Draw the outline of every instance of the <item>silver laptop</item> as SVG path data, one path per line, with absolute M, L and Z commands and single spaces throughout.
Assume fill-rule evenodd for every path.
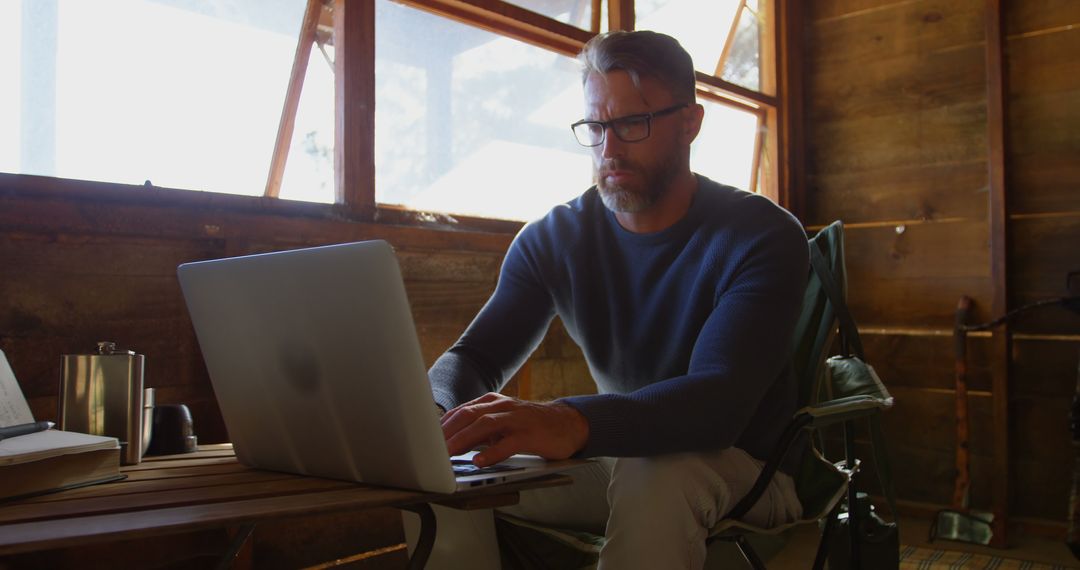
M 471 471 L 467 457 L 450 458 L 443 436 L 399 268 L 391 246 L 383 241 L 368 241 L 184 264 L 177 269 L 180 283 L 223 417 L 239 461 L 252 467 L 419 490 L 445 493 L 563 470 L 583 462 L 578 461 L 548 462 L 536 456 L 514 456 L 491 472 L 455 473 L 454 468 Z

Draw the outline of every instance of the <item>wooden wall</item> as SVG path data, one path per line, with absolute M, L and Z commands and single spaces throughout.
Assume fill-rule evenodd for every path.
M 886 420 L 900 498 L 933 508 L 950 502 L 953 476 L 954 422 L 952 320 L 960 295 L 976 300 L 976 321 L 988 321 L 994 286 L 990 252 L 989 171 L 986 36 L 987 3 L 982 0 L 816 0 L 806 5 L 805 55 L 807 178 L 805 222 L 812 228 L 840 218 L 846 222 L 851 309 L 864 332 L 869 356 L 899 401 Z M 1080 2 L 1067 0 L 1016 0 L 1003 2 L 1006 97 L 1007 288 L 1010 309 L 1040 298 L 1065 295 L 1065 273 L 1080 268 Z M 1080 353 L 1080 316 L 1051 307 L 1019 320 L 1012 330 L 1008 403 L 1012 446 L 1012 514 L 1049 521 L 1066 520 L 1072 456 L 1067 419 Z M 972 419 L 973 505 L 989 509 L 995 472 L 991 458 L 991 338 L 976 335 L 969 344 Z

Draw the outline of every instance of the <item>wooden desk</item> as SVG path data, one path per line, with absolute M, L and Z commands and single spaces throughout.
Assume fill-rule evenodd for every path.
M 433 503 L 459 508 L 488 508 L 516 504 L 520 490 L 569 484 L 569 476 L 554 475 L 448 495 L 388 488 L 253 469 L 238 464 L 230 444 L 202 446 L 197 453 L 146 458 L 140 465 L 122 467 L 125 480 L 61 492 L 0 505 L 0 555 L 12 554 L 205 529 L 234 526 L 242 529 L 227 555 L 231 561 L 257 522 L 287 517 L 382 507 L 393 507 L 417 511 L 425 522 L 420 541 L 434 541 L 434 526 L 429 505 Z M 426 554 L 419 546 L 410 566 L 423 564 Z

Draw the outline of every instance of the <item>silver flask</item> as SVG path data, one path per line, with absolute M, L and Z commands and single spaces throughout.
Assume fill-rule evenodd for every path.
M 121 445 L 121 463 L 130 465 L 139 463 L 144 449 L 144 393 L 143 388 L 144 356 L 128 350 L 118 350 L 113 342 L 98 342 L 98 351 L 94 354 L 63 355 L 58 417 L 59 429 L 118 438 Z

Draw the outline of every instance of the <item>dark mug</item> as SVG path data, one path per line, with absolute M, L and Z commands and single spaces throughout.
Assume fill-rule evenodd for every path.
M 146 455 L 166 455 L 193 452 L 197 450 L 197 438 L 194 434 L 193 422 L 190 410 L 183 404 L 158 404 L 153 411 L 153 422 L 152 435 Z

